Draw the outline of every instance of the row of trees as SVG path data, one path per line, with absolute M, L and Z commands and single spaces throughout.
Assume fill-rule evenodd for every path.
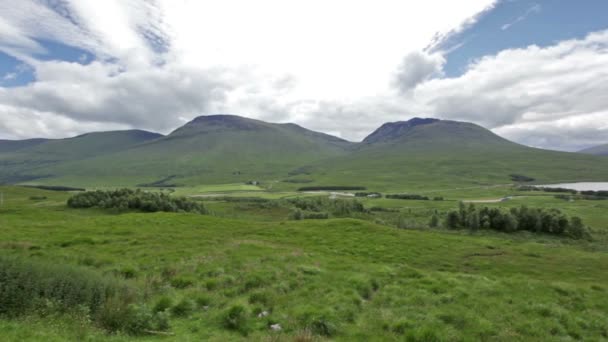
M 123 210 L 137 210 L 147 212 L 156 212 L 160 211 L 169 212 L 189 212 L 205 214 L 207 212 L 202 204 L 180 197 L 172 197 L 166 194 L 157 192 L 147 192 L 139 190 L 125 189 L 105 191 L 99 190 L 80 193 L 75 195 L 68 199 L 67 206 L 74 208 L 91 208 L 93 207 Z
M 305 197 L 303 198 L 298 198 L 288 199 L 287 202 L 296 209 L 292 215 L 292 219 L 317 218 L 328 218 L 329 214 L 340 217 L 348 216 L 353 213 L 362 213 L 366 211 L 362 203 L 356 200 L 330 199 L 326 197 Z M 311 213 L 322 213 L 326 215 L 314 215 Z
M 478 208 L 471 204 L 468 206 L 461 202 L 459 210 L 449 211 L 446 215 L 445 221 L 447 228 L 454 229 L 467 228 L 472 230 L 489 229 L 507 232 L 526 231 L 571 237 L 575 239 L 585 238 L 590 236 L 589 232 L 579 217 L 569 217 L 557 209 L 529 208 L 525 206 L 518 208 L 513 208 L 509 211 L 496 208 L 487 208 L 489 207 Z

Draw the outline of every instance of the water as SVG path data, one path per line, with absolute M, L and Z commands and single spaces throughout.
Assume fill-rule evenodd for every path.
M 563 188 L 570 189 L 578 191 L 608 191 L 608 182 L 580 182 L 576 183 L 566 183 L 556 184 L 540 185 L 536 185 L 537 187 L 558 188 Z

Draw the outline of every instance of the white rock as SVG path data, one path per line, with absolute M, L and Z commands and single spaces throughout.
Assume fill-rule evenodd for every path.
M 260 318 L 268 316 L 269 313 L 266 311 L 262 311 L 262 312 L 258 314 L 258 318 Z
M 281 331 L 282 329 L 281 325 L 277 323 L 278 324 L 274 324 L 270 325 L 270 329 L 274 331 Z

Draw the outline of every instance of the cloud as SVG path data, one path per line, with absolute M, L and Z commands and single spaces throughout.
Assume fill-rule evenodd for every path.
M 280 1 L 211 3 L 157 0 L 141 1 L 115 1 L 22 0 L 18 6 L 7 0 L 0 0 L 0 49 L 16 57 L 32 68 L 36 81 L 24 86 L 0 89 L 0 137 L 66 136 L 101 129 L 137 127 L 165 133 L 197 115 L 216 113 L 233 113 L 275 122 L 293 121 L 309 128 L 332 133 L 353 140 L 359 140 L 386 121 L 405 120 L 414 116 L 431 116 L 479 123 L 510 139 L 535 146 L 571 150 L 606 142 L 606 116 L 608 85 L 608 30 L 593 33 L 584 38 L 558 42 L 551 46 L 510 49 L 474 60 L 460 77 L 446 78 L 443 73 L 445 52 L 425 48 L 474 22 L 496 2 L 484 1 L 464 6 L 437 1 L 417 9 L 404 4 L 387 1 L 379 5 L 336 1 L 330 4 L 315 2 L 291 6 Z M 44 40 L 58 41 L 91 53 L 85 64 L 38 57 L 46 52 Z M 435 13 L 438 5 L 447 6 L 440 14 Z M 533 7 L 523 17 L 538 10 Z M 316 25 L 309 25 L 314 16 Z
M 608 91 L 608 30 L 590 34 L 584 39 L 563 41 L 555 45 L 543 48 L 532 46 L 526 48 L 505 50 L 494 56 L 487 56 L 475 62 L 469 66 L 466 73 L 459 77 L 430 80 L 418 86 L 415 90 L 413 101 L 426 107 L 429 112 L 438 117 L 471 121 L 479 123 L 498 132 L 508 132 L 519 141 L 534 141 L 530 139 L 521 139 L 522 135 L 516 132 L 517 128 L 525 131 L 527 127 L 547 127 L 555 122 L 561 122 L 561 127 L 567 128 L 560 131 L 563 141 L 558 145 L 554 139 L 538 139 L 533 143 L 538 146 L 571 149 L 591 142 L 581 140 L 582 131 L 593 136 L 600 127 L 589 125 L 566 125 L 567 122 L 577 122 L 593 113 L 599 113 L 608 108 L 608 99 L 605 95 Z M 544 131 L 540 130 L 535 134 L 542 135 Z
M 530 15 L 535 13 L 539 13 L 541 10 L 541 5 L 539 4 L 534 4 L 523 14 L 518 17 L 513 21 L 509 23 L 507 23 L 502 26 L 501 25 L 501 30 L 505 31 L 512 27 L 514 25 L 524 20 Z
M 438 53 L 430 54 L 424 52 L 416 51 L 408 54 L 404 57 L 398 70 L 394 81 L 399 90 L 405 93 L 406 92 L 414 88 L 419 84 L 432 78 L 437 77 L 442 75 L 443 66 L 445 63 L 445 58 Z
M 82 131 L 109 125 L 138 127 L 166 132 L 197 115 L 219 112 L 234 113 L 272 121 L 331 122 L 330 118 L 318 120 L 318 116 L 365 111 L 376 121 L 380 118 L 372 114 L 374 99 L 390 97 L 392 77 L 403 56 L 422 49 L 436 33 L 440 35 L 458 29 L 473 16 L 493 4 L 496 0 L 476 0 L 461 4 L 447 4 L 441 0 L 430 0 L 423 5 L 389 0 L 366 2 L 312 0 L 306 3 L 288 4 L 281 0 L 207 2 L 164 0 L 20 0 L 18 4 L 9 0 L 0 0 L 0 50 L 21 60 L 33 69 L 35 82 L 24 86 L 0 89 L 3 114 L 20 112 L 29 114 L 14 117 L 24 119 L 36 114 L 36 120 L 52 120 L 66 123 L 65 133 L 72 132 L 72 122 L 82 122 Z M 79 48 L 92 55 L 85 61 L 69 63 L 46 49 L 45 40 Z M 32 137 L 35 132 L 45 132 L 50 136 L 60 136 L 62 129 L 49 122 L 46 126 L 58 131 L 40 129 L 28 133 L 20 128 L 26 125 L 13 119 L 0 130 L 0 136 Z M 333 123 L 326 126 L 313 125 L 322 130 L 338 128 L 345 137 L 359 137 L 361 129 Z M 402 77 L 426 79 L 428 75 L 417 75 L 415 70 L 406 70 L 414 75 Z M 424 58 L 432 60 L 440 57 L 433 55 Z M 56 120 L 57 115 L 68 121 Z M 438 5 L 445 10 L 436 12 Z

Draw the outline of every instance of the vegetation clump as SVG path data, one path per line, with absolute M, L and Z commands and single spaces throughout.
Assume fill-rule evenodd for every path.
M 527 231 L 538 233 L 543 233 L 561 236 L 566 236 L 575 239 L 589 238 L 590 234 L 588 228 L 584 225 L 579 217 L 569 217 L 557 209 L 530 208 L 523 206 L 506 211 L 498 208 L 492 208 L 484 207 L 480 209 L 471 204 L 467 207 L 461 202 L 458 211 L 449 211 L 445 216 L 446 227 L 451 229 L 466 228 L 473 230 L 486 229 L 490 229 L 504 232 Z
M 80 267 L 22 260 L 14 257 L 0 256 L 0 316 L 15 317 L 36 313 L 41 315 L 53 313 L 64 313 L 77 312 L 108 331 L 121 331 L 133 334 L 142 334 L 149 330 L 168 330 L 168 320 L 160 313 L 155 313 L 143 305 L 137 304 L 138 295 L 136 290 L 123 281 L 113 277 L 99 274 L 93 271 Z
M 415 194 L 390 194 L 386 195 L 386 198 L 393 199 L 412 200 L 429 200 L 429 197 Z
M 519 174 L 511 174 L 510 177 L 512 181 L 521 182 L 530 182 L 535 181 L 535 178 Z
M 300 191 L 351 191 L 362 190 L 366 190 L 366 188 L 361 186 L 308 186 L 306 187 L 301 187 L 297 190 Z
M 556 187 L 555 188 L 551 187 L 526 186 L 521 186 L 517 187 L 518 192 L 519 191 L 535 191 L 544 192 L 561 193 L 565 193 L 576 194 L 577 192 L 576 190 L 564 188 Z
M 361 202 L 355 200 L 335 199 L 331 199 L 324 197 L 309 197 L 307 198 L 297 198 L 289 199 L 286 201 L 296 209 L 304 212 L 323 213 L 329 213 L 334 216 L 339 217 L 344 217 L 354 213 L 364 213 L 366 210 Z M 312 217 L 316 215 L 310 215 L 310 218 L 329 218 L 327 217 Z
M 125 210 L 137 210 L 145 212 L 156 212 L 160 211 L 167 212 L 188 212 L 206 214 L 206 209 L 202 204 L 183 198 L 177 197 L 172 197 L 164 193 L 150 192 L 145 192 L 138 189 L 134 190 L 124 189 L 105 191 L 99 190 L 80 193 L 75 195 L 68 199 L 67 205 L 72 208 L 91 208 L 95 207 L 99 208 Z
M 378 192 L 357 192 L 353 195 L 355 195 L 355 197 L 362 197 L 377 198 L 381 198 L 382 196 L 382 194 Z

